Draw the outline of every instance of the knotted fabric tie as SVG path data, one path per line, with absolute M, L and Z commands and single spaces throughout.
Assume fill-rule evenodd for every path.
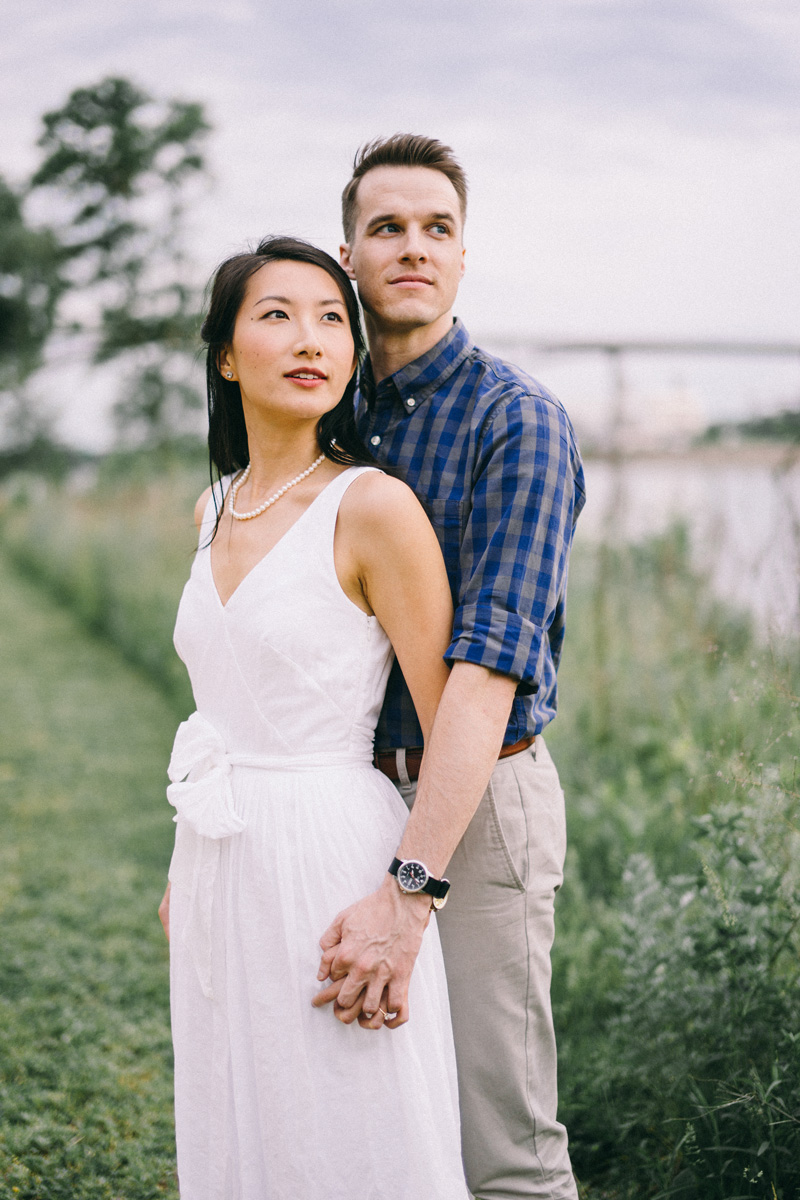
M 245 823 L 234 811 L 230 778 L 231 762 L 220 734 L 199 712 L 195 712 L 178 728 L 168 769 L 171 784 L 167 789 L 168 799 L 177 811 L 174 821 L 188 825 L 197 834 L 190 899 L 189 918 L 184 929 L 184 940 L 193 958 L 203 992 L 207 997 L 212 998 L 212 940 L 211 931 L 214 888 L 219 864 L 220 840 L 239 833 L 245 828 Z
M 171 784 L 167 789 L 167 797 L 177 810 L 175 821 L 185 820 L 198 835 L 217 840 L 241 832 L 246 825 L 233 809 L 233 800 L 230 782 L 231 764 L 221 735 L 200 713 L 195 712 L 178 728 L 168 769 Z

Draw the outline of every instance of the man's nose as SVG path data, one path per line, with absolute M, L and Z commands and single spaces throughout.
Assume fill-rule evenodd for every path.
M 423 262 L 427 260 L 426 248 L 422 232 L 423 231 L 413 228 L 408 229 L 402 243 L 399 256 L 403 261 Z

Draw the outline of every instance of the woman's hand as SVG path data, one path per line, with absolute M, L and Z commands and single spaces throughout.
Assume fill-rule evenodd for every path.
M 170 936 L 169 923 L 170 892 L 172 885 L 168 882 L 165 892 L 158 909 L 158 915 L 161 921 L 166 936 L 168 941 Z
M 332 981 L 312 999 L 313 1006 L 318 1008 L 332 1002 L 335 1017 L 346 1025 L 364 1016 L 359 1022 L 364 1028 L 397 1028 L 409 1020 L 408 990 L 413 969 L 431 913 L 429 896 L 403 895 L 392 877 L 387 874 L 380 888 L 338 915 L 319 941 L 323 952 L 317 978 L 319 982 Z

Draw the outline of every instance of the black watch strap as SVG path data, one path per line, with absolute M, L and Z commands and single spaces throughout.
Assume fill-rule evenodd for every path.
M 429 875 L 426 883 L 419 891 L 429 895 L 435 900 L 442 900 L 447 894 L 450 888 L 450 882 L 446 879 L 436 879 Z M 404 860 L 395 857 L 390 865 L 388 869 L 388 873 L 396 877 L 399 869 Z

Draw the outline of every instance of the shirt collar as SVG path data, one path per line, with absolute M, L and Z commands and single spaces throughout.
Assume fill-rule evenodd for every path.
M 471 339 L 461 319 L 455 318 L 450 329 L 441 340 L 423 355 L 409 363 L 376 385 L 369 355 L 365 360 L 361 370 L 359 382 L 360 391 L 370 408 L 376 402 L 398 398 L 407 412 L 414 411 L 427 400 L 457 369 L 474 349 Z

